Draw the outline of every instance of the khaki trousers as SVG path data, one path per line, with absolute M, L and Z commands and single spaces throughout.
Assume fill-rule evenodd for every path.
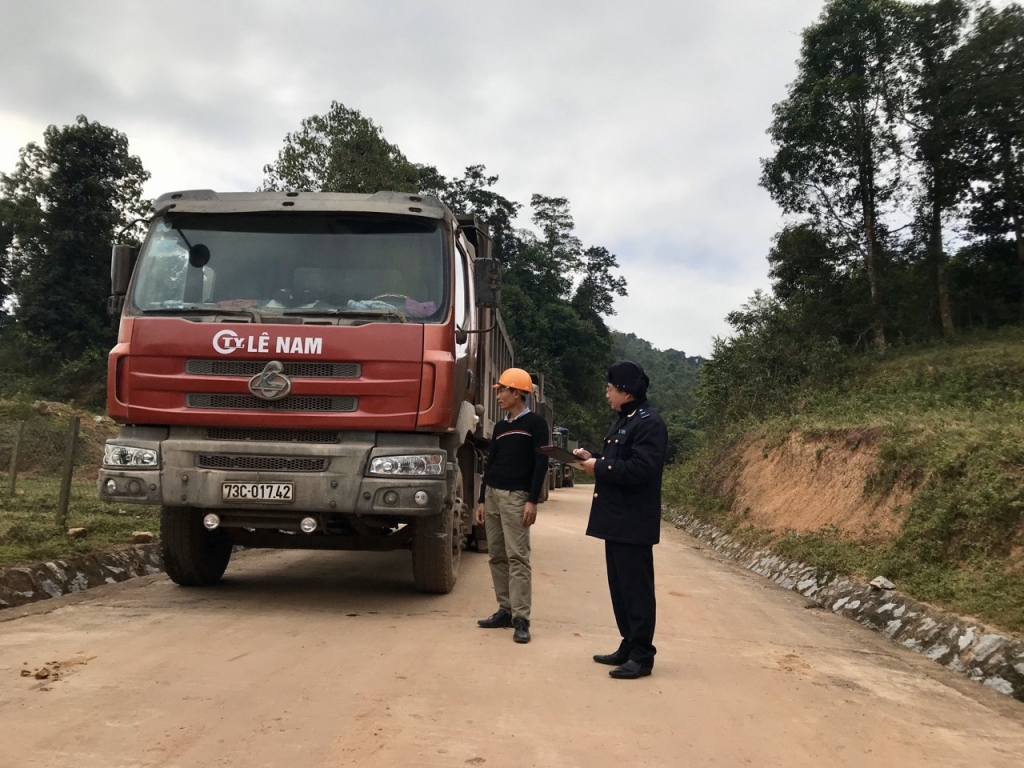
M 514 618 L 529 619 L 532 599 L 530 552 L 531 554 L 529 528 L 523 525 L 522 518 L 524 507 L 528 499 L 528 493 L 524 491 L 509 491 L 487 487 L 485 494 L 485 524 L 489 555 L 489 563 L 495 593 L 499 607 L 509 610 Z

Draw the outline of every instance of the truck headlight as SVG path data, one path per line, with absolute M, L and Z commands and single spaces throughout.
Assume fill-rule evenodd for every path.
M 158 463 L 158 453 L 154 450 L 114 444 L 106 444 L 104 448 L 103 467 L 115 468 L 156 467 Z
M 372 459 L 369 472 L 374 475 L 393 476 L 440 476 L 444 474 L 446 461 L 446 456 L 442 454 L 427 454 L 423 455 L 411 455 L 385 456 Z

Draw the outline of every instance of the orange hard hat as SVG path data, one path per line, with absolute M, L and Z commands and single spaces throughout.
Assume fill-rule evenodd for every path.
M 509 368 L 502 373 L 498 381 L 492 388 L 497 389 L 503 386 L 511 389 L 515 389 L 527 393 L 532 393 L 533 387 L 533 382 L 532 378 L 528 372 L 519 368 Z

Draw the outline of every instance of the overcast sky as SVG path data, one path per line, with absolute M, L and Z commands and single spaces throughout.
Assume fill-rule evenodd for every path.
M 0 0 L 0 172 L 13 171 L 21 146 L 40 139 L 47 124 L 66 125 L 79 114 L 123 131 L 151 174 L 147 195 L 183 188 L 253 191 L 290 131 L 337 100 L 371 118 L 412 161 L 433 164 L 450 177 L 477 163 L 500 177 L 498 192 L 525 204 L 532 193 L 568 197 L 584 245 L 603 245 L 616 254 L 630 291 L 608 323 L 617 330 L 632 332 L 660 347 L 708 355 L 713 337 L 729 332 L 724 317 L 767 283 L 765 257 L 781 220 L 778 210 L 758 184 L 759 159 L 771 151 L 764 131 L 795 72 L 801 30 L 819 16 L 822 0 L 800 0 L 462 1 L 318 0 L 265 2 L 176 0 L 172 3 L 100 0 Z

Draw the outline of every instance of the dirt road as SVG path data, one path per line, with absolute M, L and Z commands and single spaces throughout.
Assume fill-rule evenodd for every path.
M 554 492 L 534 531 L 535 601 L 532 644 L 515 646 L 509 630 L 478 630 L 474 622 L 494 609 L 485 555 L 466 554 L 455 593 L 435 598 L 414 593 L 407 554 L 252 552 L 233 560 L 224 584 L 209 590 L 181 590 L 162 577 L 149 577 L 0 614 L 0 766 L 104 768 L 127 766 L 487 766 L 759 766 L 1019 766 L 1024 749 L 1024 705 L 965 681 L 844 619 L 805 606 L 806 601 L 722 561 L 668 525 L 656 553 L 659 611 L 655 675 L 635 681 L 613 681 L 589 656 L 614 650 L 617 642 L 604 580 L 602 544 L 583 536 L 590 491 L 579 487 Z M 20 676 L 50 663 L 51 679 Z

